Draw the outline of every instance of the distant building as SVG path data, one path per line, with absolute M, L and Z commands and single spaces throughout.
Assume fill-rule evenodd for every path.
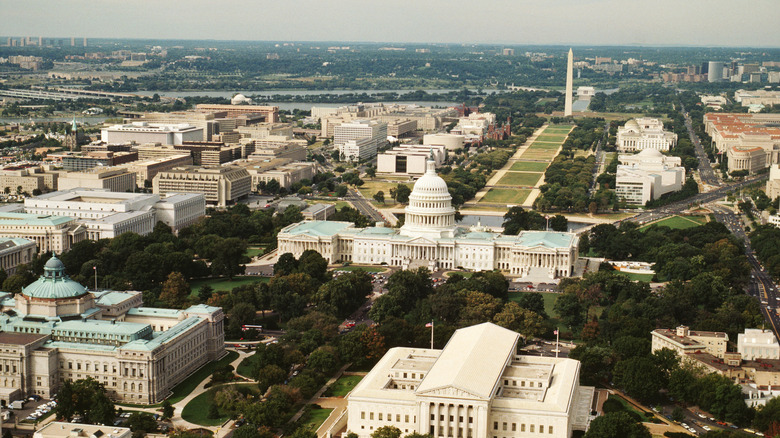
M 763 148 L 756 146 L 740 146 L 734 145 L 727 150 L 728 164 L 728 169 L 729 173 L 740 171 L 746 171 L 751 175 L 767 168 L 767 153 Z
M 713 146 L 719 154 L 734 155 L 735 163 L 729 158 L 729 171 L 746 170 L 752 173 L 780 162 L 780 126 L 780 114 L 772 113 L 749 114 L 745 113 L 719 113 L 709 112 L 704 115 L 703 119 L 706 134 L 711 135 Z M 756 148 L 761 148 L 764 154 L 763 158 Z
M 279 108 L 276 106 L 268 106 L 246 105 L 241 104 L 237 105 L 213 104 L 196 104 L 196 109 L 202 111 L 225 112 L 227 117 L 230 117 L 246 114 L 260 114 L 265 116 L 265 122 L 275 123 L 279 121 Z
M 745 328 L 744 333 L 738 334 L 737 351 L 742 355 L 742 359 L 748 360 L 765 359 L 780 359 L 780 345 L 772 330 L 754 329 Z
M 708 72 L 707 70 L 708 77 L 708 81 L 712 83 L 715 82 L 720 82 L 724 81 L 725 62 L 710 61 L 708 64 Z
M 186 166 L 158 173 L 153 180 L 153 193 L 161 195 L 172 193 L 197 193 L 204 194 L 207 204 L 223 207 L 233 204 L 240 199 L 245 198 L 251 192 L 251 177 L 245 168 L 233 166 L 200 168 L 192 166 Z
M 104 152 L 94 151 L 83 153 L 67 153 L 61 156 L 62 168 L 67 171 L 81 171 L 94 168 L 99 166 L 106 167 L 114 166 L 135 161 L 139 158 L 136 152 L 118 152 L 106 151 Z
M 458 119 L 458 123 L 450 132 L 451 134 L 469 136 L 481 137 L 487 132 L 491 125 L 495 125 L 495 114 L 489 113 L 472 113 L 465 117 L 461 117 Z
M 677 134 L 663 130 L 663 124 L 659 119 L 645 118 L 630 119 L 623 127 L 618 128 L 617 137 L 617 149 L 622 152 L 635 152 L 647 149 L 653 149 L 663 151 L 668 151 L 677 144 Z
M 780 104 L 780 91 L 764 90 L 754 90 L 750 91 L 742 90 L 737 90 L 734 95 L 734 100 L 742 104 L 742 106 L 759 105 L 772 106 Z
M 460 437 L 487 438 L 493 436 L 538 436 L 568 438 L 577 430 L 588 430 L 594 388 L 579 385 L 580 362 L 572 359 L 534 356 L 517 354 L 521 335 L 489 322 L 456 330 L 443 349 L 408 348 L 398 347 L 390 349 L 347 396 L 346 429 L 361 438 L 367 438 L 382 426 L 395 426 L 404 434 L 428 434 L 435 437 Z
M 780 196 L 780 165 L 774 164 L 770 167 L 769 178 L 766 185 L 766 193 L 769 198 L 773 200 Z
M 176 145 L 180 145 L 185 141 L 201 141 L 204 137 L 204 129 L 187 124 L 170 125 L 144 122 L 133 122 L 133 123 L 121 125 L 115 125 L 101 129 L 101 140 L 108 143 L 121 143 L 131 141 L 138 143 L 156 143 Z
M 387 144 L 387 123 L 371 120 L 356 120 L 349 123 L 344 123 L 334 128 L 334 145 L 345 155 L 345 159 L 352 161 L 359 159 L 365 160 L 373 158 L 376 154 L 377 149 L 383 147 Z
M 594 87 L 586 86 L 580 86 L 577 90 L 577 95 L 579 99 L 588 100 L 592 99 L 592 98 L 595 94 L 595 89 Z
M 377 172 L 407 175 L 421 175 L 425 173 L 427 160 L 432 156 L 437 167 L 441 166 L 444 162 L 446 158 L 446 147 L 441 145 L 435 146 L 431 145 L 427 146 L 423 145 L 401 145 L 377 155 Z
M 59 173 L 55 172 L 49 172 L 40 166 L 28 167 L 22 167 L 8 166 L 0 171 L 0 190 L 15 194 L 20 186 L 24 193 L 32 194 L 37 190 L 44 192 L 56 190 Z
M 502 52 L 502 55 L 505 56 L 514 56 L 515 54 L 515 50 L 511 48 L 504 48 Z
M 617 168 L 616 181 L 616 196 L 631 204 L 643 205 L 651 200 L 657 199 L 664 194 L 681 190 L 685 181 L 685 168 L 681 166 L 681 159 L 677 157 L 664 156 L 657 149 L 646 149 L 636 155 L 619 155 L 620 164 Z
M 679 326 L 675 330 L 667 329 L 657 329 L 652 331 L 652 352 L 666 348 L 671 350 L 678 354 L 679 357 L 684 358 L 686 354 L 698 352 L 699 351 L 706 352 L 718 358 L 724 358 L 727 351 L 728 336 L 725 332 L 693 331 L 686 326 Z
M 449 151 L 454 151 L 463 148 L 465 143 L 465 136 L 461 135 L 442 133 L 438 133 L 434 134 L 426 134 L 423 138 L 423 145 L 429 146 L 430 145 L 442 145 Z
M 238 165 L 244 167 L 253 179 L 251 184 L 253 191 L 261 181 L 267 183 L 272 180 L 276 180 L 280 187 L 289 189 L 291 185 L 305 179 L 311 180 L 318 173 L 316 163 L 312 162 L 291 162 L 285 159 L 277 159 L 268 161 L 248 161 L 245 163 L 238 163 Z
M 152 180 L 157 173 L 177 167 L 189 165 L 193 164 L 192 156 L 188 153 L 180 154 L 140 161 L 135 161 L 117 166 L 125 168 L 136 175 L 136 185 L 139 187 L 151 187 Z
M 310 205 L 304 209 L 301 213 L 305 220 L 327 220 L 330 216 L 336 212 L 335 206 L 332 204 L 328 204 L 319 203 Z

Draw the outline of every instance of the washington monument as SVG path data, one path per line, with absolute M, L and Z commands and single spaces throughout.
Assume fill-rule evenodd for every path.
M 566 78 L 565 99 L 565 103 L 564 116 L 572 116 L 572 97 L 573 67 L 573 55 L 571 47 L 568 53 L 567 67 Z

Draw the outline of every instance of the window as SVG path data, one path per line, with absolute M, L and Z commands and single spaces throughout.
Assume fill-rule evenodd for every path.
M 498 422 L 494 422 L 494 430 L 498 430 Z
M 374 419 L 374 414 L 372 411 L 369 415 L 369 419 L 372 420 Z
M 539 433 L 544 433 L 544 425 L 539 425 Z
M 365 412 L 363 411 L 361 411 L 361 419 L 365 419 Z
M 435 421 L 435 414 L 431 414 L 430 417 L 431 421 Z
M 384 414 L 380 413 L 378 415 L 378 420 L 381 421 L 383 420 L 383 415 Z
M 407 424 L 409 421 L 409 416 L 407 415 L 405 415 L 405 420 L 404 420 Z
M 503 422 L 502 426 L 502 430 L 506 431 L 507 429 L 507 423 L 505 422 Z
M 513 432 L 516 431 L 516 423 L 512 423 L 511 428 L 511 429 Z
M 535 425 L 531 424 L 530 427 L 530 431 L 531 433 L 535 432 Z
M 396 414 L 396 422 L 400 422 L 400 414 Z
M 553 426 L 548 426 L 548 432 L 549 434 L 553 434 Z
M 524 426 L 527 426 L 523 423 L 522 425 L 521 423 L 520 430 L 521 432 L 525 432 L 526 427 Z

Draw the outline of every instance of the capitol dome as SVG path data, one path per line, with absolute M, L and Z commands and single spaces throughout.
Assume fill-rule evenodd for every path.
M 244 95 L 239 93 L 234 96 L 231 100 L 231 104 L 234 105 L 242 104 L 247 103 L 251 104 L 252 100 Z
M 35 298 L 52 299 L 73 298 L 81 296 L 87 293 L 86 289 L 79 283 L 70 279 L 65 273 L 65 266 L 55 255 L 44 265 L 44 274 L 37 280 L 28 286 L 22 289 L 22 294 L 28 297 Z
M 412 237 L 425 237 L 434 238 L 455 236 L 455 210 L 452 206 L 452 197 L 449 192 L 446 182 L 436 174 L 434 161 L 432 157 L 427 162 L 426 172 L 415 184 L 409 198 L 409 204 L 405 210 L 405 221 L 400 231 L 401 235 Z

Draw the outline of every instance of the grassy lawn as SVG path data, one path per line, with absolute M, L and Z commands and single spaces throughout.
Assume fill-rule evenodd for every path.
M 549 142 L 556 142 L 561 143 L 566 139 L 566 134 L 551 134 L 546 131 L 540 135 L 536 139 L 536 141 Z
M 369 200 L 373 200 L 373 196 L 380 190 L 384 192 L 385 200 L 385 207 L 390 207 L 394 205 L 393 201 L 390 194 L 390 189 L 394 188 L 400 183 L 396 182 L 391 182 L 383 180 L 377 180 L 365 179 L 364 184 L 357 189 L 364 195 L 364 197 Z M 405 182 L 404 184 L 411 188 L 413 187 L 413 182 Z
M 639 229 L 641 230 L 645 230 L 654 225 L 661 226 L 665 226 L 674 229 L 684 229 L 696 227 L 706 223 L 706 218 L 699 216 L 673 216 L 650 224 L 645 225 Z
M 198 292 L 203 285 L 208 284 L 216 291 L 229 291 L 236 287 L 249 284 L 269 281 L 268 277 L 250 276 L 242 276 L 240 277 L 236 277 L 232 280 L 223 277 L 217 278 L 203 279 L 193 280 L 190 284 L 192 291 L 192 295 L 197 295 Z
M 551 125 L 546 128 L 545 131 L 543 131 L 542 135 L 549 134 L 568 134 L 572 127 L 571 125 L 559 125 L 555 126 Z
M 510 186 L 523 186 L 534 187 L 542 176 L 542 173 L 520 172 L 506 172 L 504 176 L 498 181 L 497 185 Z
M 557 154 L 557 147 L 555 150 L 541 149 L 530 149 L 523 152 L 522 157 L 526 159 L 552 160 Z
M 541 150 L 553 149 L 551 150 L 557 149 L 561 146 L 561 142 L 552 142 L 540 141 L 536 140 L 529 148 L 530 149 L 543 149 Z
M 485 203 L 506 204 L 522 204 L 530 194 L 531 190 L 523 189 L 499 189 L 491 188 L 480 201 Z
M 444 275 L 447 277 L 449 277 L 455 274 L 458 274 L 464 277 L 465 278 L 470 278 L 473 274 L 472 272 L 458 271 L 449 271 L 451 272 L 446 272 Z
M 214 390 L 209 390 L 192 399 L 182 410 L 182 419 L 188 422 L 204 426 L 218 426 L 225 422 L 230 417 L 227 415 L 222 415 L 218 418 L 208 418 L 209 407 L 212 403 Z
M 172 395 L 168 400 L 173 404 L 179 402 L 192 392 L 204 379 L 209 378 L 216 368 L 228 365 L 239 357 L 238 353 L 234 351 L 229 351 L 227 355 L 218 361 L 211 362 L 202 367 L 189 377 L 174 387 L 172 391 Z
M 510 171 L 522 171 L 539 172 L 543 172 L 547 169 L 548 163 L 536 162 L 521 161 L 517 161 L 511 166 Z
M 325 394 L 330 397 L 344 397 L 361 381 L 364 376 L 358 375 L 349 375 L 347 376 L 343 376 L 337 380 L 334 384 L 329 387 Z
M 248 247 L 245 253 L 246 256 L 251 258 L 262 254 L 265 248 L 261 247 Z
M 557 298 L 560 294 L 548 292 L 509 292 L 509 301 L 518 301 L 522 295 L 522 294 L 535 293 L 541 294 L 543 298 L 545 311 L 551 318 L 558 318 L 559 316 L 553 309 L 555 302 Z
M 302 419 L 304 421 L 299 421 L 300 426 L 304 428 L 313 432 L 316 432 L 317 430 L 328 417 L 333 410 L 333 409 L 324 408 L 318 407 L 311 407 L 304 415 Z
M 644 413 L 639 411 L 624 399 L 622 397 L 612 394 L 608 396 L 608 400 L 614 400 L 620 403 L 623 407 L 625 411 L 634 413 L 642 418 L 645 418 Z
M 385 268 L 378 267 L 358 266 L 348 266 L 344 267 L 334 268 L 333 271 L 351 272 L 354 271 L 364 271 L 368 273 L 377 273 L 384 272 Z
M 615 270 L 620 275 L 625 276 L 632 280 L 632 281 L 636 281 L 651 282 L 654 274 L 642 274 L 626 272 Z

